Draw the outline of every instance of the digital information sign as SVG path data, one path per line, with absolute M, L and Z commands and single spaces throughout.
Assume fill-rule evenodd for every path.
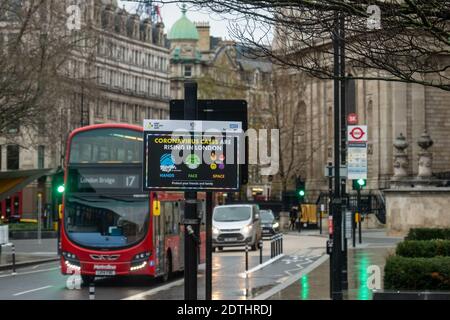
M 172 120 L 144 120 L 144 190 L 171 190 L 214 191 L 237 191 L 240 187 L 240 176 L 239 165 L 243 151 L 243 134 L 241 122 Z

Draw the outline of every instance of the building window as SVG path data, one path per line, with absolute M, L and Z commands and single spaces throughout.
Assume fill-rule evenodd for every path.
M 125 103 L 124 102 L 121 106 L 121 119 L 125 121 L 127 120 L 127 104 Z
M 192 66 L 187 65 L 185 66 L 184 67 L 184 76 L 187 77 L 192 77 Z
M 110 119 L 114 119 L 114 105 L 113 101 L 109 101 L 108 106 L 108 118 Z
M 17 145 L 8 145 L 7 148 L 7 170 L 18 170 L 19 168 L 19 146 Z
M 45 166 L 45 146 L 41 146 L 43 145 L 39 146 L 38 147 L 38 169 L 43 169 Z
M 138 105 L 135 105 L 134 108 L 134 122 L 139 122 L 140 118 L 140 109 Z

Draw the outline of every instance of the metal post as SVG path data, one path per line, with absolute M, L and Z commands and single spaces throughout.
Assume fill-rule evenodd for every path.
M 352 244 L 354 248 L 356 245 L 356 221 L 358 213 L 356 211 L 354 214 L 353 212 L 352 227 Z
M 274 236 L 272 236 L 270 240 L 271 246 L 271 258 L 275 257 L 274 256 Z
M 16 261 L 15 246 L 16 245 L 12 244 L 12 274 L 15 275 L 16 273 Z
M 319 226 L 320 234 L 322 234 L 322 213 L 323 215 L 322 206 L 323 206 L 322 204 L 320 209 L 319 216 Z
M 205 300 L 212 300 L 212 241 L 212 219 L 213 197 L 213 192 L 207 192 L 206 195 L 206 261 L 205 278 L 206 282 L 205 287 Z
M 37 234 L 38 244 L 40 244 L 42 243 L 41 239 L 42 227 L 42 223 L 41 219 L 42 215 L 42 195 L 43 194 L 39 193 L 36 195 L 38 196 L 37 213 L 37 229 L 38 227 Z
M 333 240 L 332 260 L 330 265 L 332 269 L 331 273 L 332 277 L 331 286 L 332 284 L 332 294 L 331 298 L 334 300 L 342 300 L 343 296 L 342 291 L 342 249 L 341 244 L 342 232 L 341 192 L 340 165 L 340 142 L 341 144 L 340 135 L 340 89 L 340 83 L 339 79 L 340 75 L 340 42 L 339 38 L 340 30 L 339 26 L 340 22 L 338 14 L 336 12 L 335 19 L 335 23 L 333 35 L 334 61 L 334 145 L 334 185 L 333 214 Z
M 283 236 L 284 235 L 280 234 L 280 245 L 281 243 L 280 254 L 284 253 L 283 252 Z
M 363 243 L 362 242 L 362 238 L 361 223 L 361 192 L 360 188 L 358 188 L 357 193 L 357 201 L 358 219 L 358 226 L 359 240 L 359 244 Z
M 341 15 L 339 20 L 340 41 L 339 45 L 340 57 L 340 104 L 341 128 L 341 161 L 342 165 L 346 165 L 347 157 L 347 120 L 346 122 L 347 114 L 346 87 L 346 75 L 345 70 L 346 66 L 345 59 L 345 16 Z M 348 273 L 347 244 L 348 246 L 347 240 L 343 234 L 344 239 L 343 250 L 342 273 L 343 289 L 346 290 L 348 289 Z M 341 194 L 342 198 L 346 197 L 346 178 L 342 176 L 341 185 Z
M 185 231 L 184 235 L 185 243 L 184 261 L 185 269 L 184 274 L 185 286 L 184 290 L 185 300 L 197 300 L 197 284 L 198 262 L 198 254 L 197 245 L 195 237 L 199 238 L 199 223 L 197 213 L 197 192 L 185 192 L 185 215 L 184 220 Z M 193 82 L 185 82 L 184 120 L 197 120 L 197 83 Z M 194 231 L 194 236 L 187 232 L 191 227 Z
M 245 250 L 245 270 L 247 273 L 248 269 L 248 244 L 246 241 Z
M 263 242 L 262 240 L 258 241 L 260 242 L 260 264 L 264 263 L 263 262 Z

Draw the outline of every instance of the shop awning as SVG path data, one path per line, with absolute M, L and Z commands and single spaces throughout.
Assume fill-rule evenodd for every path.
M 29 184 L 34 181 L 44 176 L 49 176 L 55 174 L 59 169 L 55 168 L 53 169 L 47 169 L 25 170 L 18 170 L 12 171 L 0 172 L 0 201 L 1 201 L 21 190 Z

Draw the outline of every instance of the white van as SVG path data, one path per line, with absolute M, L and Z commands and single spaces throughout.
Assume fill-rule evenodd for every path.
M 259 242 L 262 236 L 259 209 L 257 205 L 249 204 L 235 204 L 231 205 L 215 206 L 213 213 L 213 249 L 217 248 L 221 250 L 225 247 L 232 247 L 250 245 L 253 251 L 259 249 Z

